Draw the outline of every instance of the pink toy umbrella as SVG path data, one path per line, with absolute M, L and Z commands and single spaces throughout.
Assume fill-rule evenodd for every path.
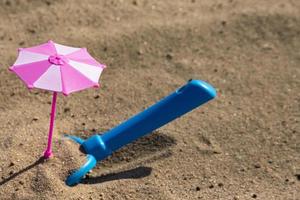
M 60 92 L 67 95 L 73 92 L 92 87 L 99 87 L 98 81 L 103 69 L 106 66 L 98 62 L 87 52 L 86 48 L 75 48 L 55 43 L 52 41 L 48 41 L 48 42 L 40 45 L 28 48 L 20 48 L 18 57 L 14 65 L 9 68 L 12 72 L 16 73 L 27 86 L 29 89 L 38 88 L 53 91 L 52 107 L 51 111 L 50 124 L 47 147 L 44 153 L 44 158 L 49 158 L 52 154 L 52 137 L 54 125 L 56 105 L 57 93 Z

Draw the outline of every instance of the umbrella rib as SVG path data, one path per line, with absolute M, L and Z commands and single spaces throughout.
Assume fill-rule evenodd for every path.
M 43 74 L 41 74 L 39 78 L 33 83 L 34 87 L 51 91 L 57 92 L 61 92 L 62 90 L 61 76 L 60 67 L 52 64 Z M 58 77 L 59 75 L 59 79 Z
M 35 76 L 37 77 L 33 80 L 28 81 L 28 75 L 27 78 L 25 78 L 26 76 L 24 78 L 23 74 L 19 74 L 18 70 L 19 71 L 21 69 L 25 70 L 22 68 L 27 68 L 31 65 L 37 65 L 42 63 L 46 61 L 39 61 L 27 64 L 18 65 L 14 65 L 9 68 L 12 72 L 13 72 L 24 82 L 27 87 L 32 88 L 33 88 L 34 83 L 45 73 L 46 73 L 49 68 L 50 68 L 51 64 L 47 65 L 39 74 L 39 76 Z M 32 75 L 29 76 L 33 77 Z M 31 77 L 30 79 L 32 79 Z
M 59 70 L 60 68 L 61 80 L 62 92 L 64 95 L 68 95 L 66 90 L 64 81 L 63 80 L 63 74 L 60 66 Z
M 66 64 L 61 67 L 67 67 L 69 68 L 80 75 L 83 78 L 87 81 L 91 83 L 91 85 L 87 87 L 84 87 L 86 88 L 91 87 L 95 86 L 93 87 L 98 87 L 100 83 L 92 81 L 91 79 L 73 67 L 69 64 Z M 67 95 L 74 91 L 72 90 L 73 91 L 67 91 L 66 87 L 65 87 L 66 85 L 64 81 L 64 77 L 65 73 L 64 74 L 61 68 L 62 87 L 63 89 L 63 94 L 66 95 Z M 81 89 L 76 90 L 78 89 L 74 90 L 77 91 L 84 89 L 83 87 L 82 89 Z
M 38 63 L 47 61 L 47 59 L 44 60 L 36 61 L 29 63 L 20 64 L 16 65 L 12 65 L 10 68 L 10 69 L 14 69 L 15 67 L 15 69 L 19 67 L 23 67 L 25 65 L 37 64 Z M 51 65 L 49 62 L 49 67 Z
M 74 67 L 70 64 L 66 64 L 69 66 L 73 69 L 75 70 L 89 80 L 95 83 L 95 85 L 98 85 L 98 82 L 95 82 L 92 80 L 87 76 Z M 101 75 L 102 72 L 100 72 L 100 74 L 98 78 L 99 79 Z M 95 67 L 97 66 L 90 65 L 90 66 Z M 85 64 L 84 62 L 83 64 Z M 86 65 L 88 65 L 87 63 Z M 103 71 L 103 68 L 102 69 Z
M 100 68 L 105 69 L 106 67 L 106 65 L 99 62 L 95 59 L 93 60 L 92 58 L 82 59 L 75 60 L 73 57 L 73 59 L 71 58 L 72 59 L 68 59 L 72 61 L 81 63 L 95 67 L 102 67 Z M 90 64 L 92 63 L 86 64 L 85 60 L 86 61 L 95 61 L 99 63 L 100 64 Z
M 44 55 L 49 57 L 51 55 L 49 54 L 48 54 L 40 52 L 38 53 L 34 51 L 30 51 L 29 49 L 25 48 L 19 48 L 20 51 L 24 51 L 37 54 Z
M 34 64 L 38 62 L 43 62 L 48 60 L 49 55 L 33 52 L 22 49 L 21 49 L 18 54 L 17 60 L 15 62 L 11 67 L 17 66 L 16 67 L 23 65 L 32 64 Z M 34 61 L 30 61 L 26 58 L 24 58 L 24 54 L 21 53 L 25 53 L 25 55 L 27 51 L 32 56 L 39 56 L 38 60 L 37 58 L 33 59 L 35 58 L 29 59 L 32 60 Z M 47 57 L 42 59 L 41 58 L 41 57 Z M 15 64 L 18 63 L 20 64 Z
M 54 44 L 56 44 L 51 40 L 48 41 L 48 42 L 54 50 L 57 54 L 58 53 L 56 48 Z
M 92 56 L 89 54 L 86 48 L 81 48 L 76 51 L 69 54 L 65 55 L 66 57 L 73 61 L 82 63 L 86 64 L 85 60 L 86 61 L 89 61 L 94 62 L 93 64 L 89 63 L 89 65 L 99 67 L 99 66 L 104 69 L 107 66 L 103 64 L 102 64 L 98 61 Z M 80 56 L 72 57 L 72 55 L 80 53 L 81 51 L 83 55 L 84 54 L 83 58 L 82 56 Z

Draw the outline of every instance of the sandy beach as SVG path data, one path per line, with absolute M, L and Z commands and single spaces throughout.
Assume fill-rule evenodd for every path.
M 268 200 L 300 200 L 300 0 L 175 0 L 157 1 L 135 0 L 111 0 L 107 1 L 91 0 L 0 0 L 0 192 L 0 200 L 12 199 L 133 200 L 137 199 L 174 200 L 214 199 L 231 200 L 257 199 Z M 107 131 L 166 96 L 192 78 L 206 81 L 216 88 L 218 95 L 216 99 L 114 153 L 111 157 L 98 164 L 79 185 L 70 187 L 65 184 L 65 180 L 71 170 L 78 168 L 85 162 L 85 155 L 79 151 L 78 145 L 62 136 L 69 133 L 84 138 Z M 50 92 L 37 89 L 29 91 L 18 77 L 7 70 L 17 58 L 17 48 L 28 47 L 46 42 L 50 39 L 61 44 L 78 47 L 86 47 L 92 56 L 107 66 L 100 79 L 100 88 L 93 88 L 65 96 L 59 93 L 53 144 L 54 157 L 44 161 L 41 157 L 46 146 L 52 97 Z

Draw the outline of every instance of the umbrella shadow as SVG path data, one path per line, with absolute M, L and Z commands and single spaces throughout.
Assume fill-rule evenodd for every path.
M 10 181 L 20 175 L 28 171 L 38 165 L 44 162 L 45 160 L 45 158 L 43 157 L 41 157 L 33 163 L 22 169 L 14 173 L 8 177 L 3 179 L 0 183 L 0 187 L 1 186 L 6 183 Z
M 141 166 L 136 168 L 128 170 L 115 173 L 112 173 L 95 177 L 88 177 L 81 182 L 81 183 L 86 184 L 97 184 L 111 181 L 123 179 L 137 179 L 146 177 L 150 175 L 152 171 L 152 169 L 151 167 L 147 167 Z

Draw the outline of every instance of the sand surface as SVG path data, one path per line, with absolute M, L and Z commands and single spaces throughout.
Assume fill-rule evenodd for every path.
M 57 0 L 0 0 L 0 199 L 154 199 L 158 200 L 185 199 L 270 199 L 294 200 L 300 199 L 300 0 L 189 0 L 148 1 L 138 0 L 111 0 L 107 1 Z M 85 158 L 75 144 L 62 138 L 67 133 L 85 138 L 96 133 L 102 133 L 144 109 L 184 84 L 190 78 L 206 80 L 218 89 L 218 98 L 119 151 L 103 162 L 98 164 L 85 181 L 74 187 L 67 187 L 64 182 L 68 172 L 84 163 Z M 58 43 L 81 47 L 85 46 L 94 57 L 108 66 L 101 77 L 101 88 L 90 89 L 67 96 L 59 95 L 54 140 L 54 157 L 46 161 L 39 159 L 46 145 L 49 121 L 51 93 L 35 89 L 30 92 L 18 78 L 6 69 L 15 62 L 18 47 L 27 47 L 45 42 L 50 39 Z

